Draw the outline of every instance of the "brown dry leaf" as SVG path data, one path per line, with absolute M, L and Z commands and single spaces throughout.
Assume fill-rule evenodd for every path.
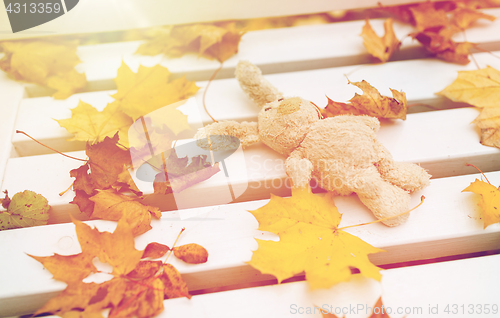
M 362 89 L 364 95 L 355 94 L 355 96 L 351 99 L 349 104 L 337 102 L 335 102 L 328 98 L 328 105 L 320 111 L 324 117 L 331 117 L 342 114 L 365 115 L 381 118 L 399 119 L 406 120 L 407 102 L 405 93 L 391 89 L 394 98 L 383 96 L 373 87 L 364 80 L 360 82 L 348 82 Z
M 208 254 L 207 250 L 203 247 L 199 245 L 194 243 L 188 244 L 173 248 L 174 254 L 176 257 L 182 260 L 187 263 L 194 264 L 198 264 L 207 262 L 208 258 Z
M 304 271 L 311 289 L 328 288 L 340 282 L 349 280 L 351 276 L 351 268 L 358 268 L 363 276 L 381 280 L 380 269 L 369 261 L 368 254 L 381 252 L 383 251 L 338 228 L 341 219 L 341 215 L 333 203 L 331 194 L 320 196 L 311 193 L 310 188 L 292 189 L 292 198 L 283 198 L 271 195 L 271 200 L 264 206 L 254 211 L 250 211 L 255 217 L 259 223 L 259 230 L 272 232 L 279 235 L 279 241 L 266 241 L 258 239 L 258 249 L 254 252 L 249 264 L 263 273 L 275 276 L 280 282 Z
M 69 141 L 76 140 L 93 143 L 101 141 L 106 137 L 113 137 L 118 131 L 120 140 L 124 146 L 128 146 L 128 129 L 133 123 L 132 118 L 125 114 L 121 111 L 118 104 L 109 104 L 104 110 L 100 112 L 90 105 L 84 102 L 80 101 L 77 107 L 71 110 L 73 116 L 68 119 L 56 120 L 60 126 L 66 129 L 70 133 L 75 135 Z
M 481 137 L 480 141 L 483 145 L 500 148 L 500 105 L 497 107 L 493 107 L 483 108 L 479 116 L 473 121 L 481 130 Z
M 431 28 L 444 27 L 448 26 L 449 22 L 448 16 L 446 11 L 441 9 L 436 9 L 435 4 L 431 2 L 425 2 L 421 3 L 417 6 L 410 7 L 409 10 L 412 12 L 416 27 L 421 31 Z
M 500 222 L 500 187 L 498 188 L 486 182 L 477 179 L 473 182 L 465 189 L 461 192 L 472 192 L 481 195 L 482 197 L 481 201 L 477 204 L 481 207 L 484 224 L 484 228 L 485 228 L 492 224 Z
M 434 54 L 438 57 L 446 61 L 464 65 L 470 62 L 468 56 L 474 45 L 469 42 L 456 42 L 451 39 L 452 36 L 455 32 L 455 27 L 450 27 L 446 28 L 440 28 L 436 30 L 430 30 L 422 32 L 409 34 L 417 40 L 430 52 Z
M 112 138 L 107 137 L 101 142 L 94 144 L 87 144 L 86 151 L 88 158 L 88 164 L 90 168 L 93 183 L 97 189 L 105 189 L 109 187 L 117 181 L 119 176 L 125 169 L 131 165 L 131 160 L 129 151 L 118 146 L 119 138 L 117 133 Z
M 27 81 L 51 88 L 56 90 L 53 97 L 57 99 L 64 99 L 86 86 L 87 83 L 85 74 L 79 73 L 73 68 L 81 62 L 76 54 L 77 44 L 66 42 L 56 42 L 48 40 L 22 40 L 24 41 L 6 42 L 0 43 L 0 51 L 4 51 L 5 55 L 0 61 L 0 68 L 15 79 Z
M 500 107 L 500 71 L 499 71 L 492 67 L 489 66 L 483 69 L 471 71 L 459 71 L 455 81 L 437 94 L 444 96 L 456 102 L 465 102 L 477 107 Z
M 194 83 L 187 80 L 183 77 L 171 81 L 168 69 L 159 65 L 151 67 L 140 66 L 138 72 L 134 73 L 124 62 L 118 70 L 115 80 L 117 88 L 117 93 L 111 96 L 116 99 L 114 103 L 119 103 L 121 111 L 129 116 L 135 121 L 140 117 L 160 108 L 169 107 L 174 103 L 188 98 L 196 93 L 199 88 Z M 180 105 L 176 105 L 171 109 L 171 113 L 168 117 L 172 119 L 167 126 L 176 134 L 186 129 L 190 129 L 187 123 L 187 117 L 175 108 Z
M 164 285 L 165 286 L 164 293 L 166 299 L 181 297 L 192 298 L 188 291 L 187 285 L 183 280 L 180 274 L 175 267 L 170 264 L 163 264 L 163 273 L 160 278 Z
M 137 51 L 136 54 L 151 55 L 164 54 L 170 57 L 179 57 L 187 53 L 196 53 L 201 56 L 211 59 L 215 59 L 222 63 L 223 62 L 238 52 L 238 48 L 243 32 L 236 29 L 234 23 L 222 22 L 211 24 L 198 24 L 168 27 L 165 29 L 163 34 L 160 34 L 140 46 Z
M 142 258 L 150 258 L 154 259 L 159 258 L 165 255 L 170 249 L 167 245 L 162 244 L 154 242 L 153 243 L 149 243 L 146 247 L 143 254 Z
M 394 52 L 399 49 L 401 43 L 397 38 L 394 32 L 393 27 L 393 20 L 389 19 L 385 20 L 384 25 L 385 33 L 383 37 L 379 37 L 372 28 L 367 18 L 363 27 L 361 35 L 363 38 L 363 44 L 367 50 L 370 54 L 384 62 L 388 61 Z

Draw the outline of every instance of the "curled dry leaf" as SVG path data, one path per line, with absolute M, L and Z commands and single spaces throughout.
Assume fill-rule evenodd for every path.
M 360 82 L 348 82 L 363 90 L 363 96 L 356 93 L 349 103 L 336 102 L 327 97 L 328 99 L 328 105 L 320 111 L 324 117 L 331 117 L 342 114 L 367 115 L 380 118 L 399 119 L 406 120 L 407 102 L 405 93 L 391 89 L 393 96 L 393 98 L 381 95 L 375 88 L 365 81 L 364 80 Z
M 401 43 L 397 38 L 394 32 L 393 27 L 393 19 L 387 19 L 384 23 L 385 34 L 381 37 L 378 36 L 372 28 L 367 18 L 365 24 L 363 27 L 361 35 L 363 38 L 363 44 L 367 50 L 370 54 L 384 62 L 388 61 L 394 52 L 399 49 Z
M 174 254 L 176 257 L 182 260 L 187 263 L 194 264 L 198 264 L 207 262 L 208 258 L 208 254 L 207 250 L 203 247 L 199 245 L 194 243 L 188 244 L 173 248 Z
M 357 237 L 338 229 L 338 225 L 341 219 L 341 215 L 333 203 L 331 194 L 321 196 L 312 194 L 308 188 L 302 189 L 292 189 L 292 198 L 283 198 L 272 195 L 268 204 L 251 212 L 259 223 L 259 230 L 272 232 L 279 235 L 280 240 L 276 242 L 257 239 L 259 248 L 254 252 L 249 264 L 263 273 L 274 275 L 280 282 L 304 271 L 311 289 L 328 288 L 340 282 L 349 280 L 351 276 L 351 268 L 358 268 L 363 276 L 381 280 L 380 269 L 369 261 L 368 254 L 384 251 L 374 247 L 363 241 Z
M 25 191 L 17 193 L 10 199 L 8 196 L 7 191 L 5 191 L 5 198 L 1 199 L 4 209 L 6 206 L 6 211 L 0 211 L 0 230 L 10 229 L 42 225 L 46 225 L 50 214 L 48 214 L 50 207 L 46 198 L 41 195 L 29 190 L 25 190 Z
M 498 188 L 486 182 L 477 179 L 461 192 L 472 192 L 481 195 L 481 200 L 478 204 L 482 210 L 482 214 L 484 223 L 484 228 L 492 224 L 500 222 L 500 187 Z
M 499 103 L 499 107 L 491 107 L 483 108 L 479 116 L 473 121 L 481 130 L 481 135 L 480 140 L 481 144 L 492 147 L 496 147 L 500 149 L 500 101 Z
M 4 51 L 5 55 L 0 61 L 0 68 L 15 79 L 27 81 L 51 88 L 56 90 L 53 97 L 59 99 L 64 99 L 86 86 L 86 75 L 78 72 L 74 68 L 80 61 L 76 53 L 77 43 L 59 42 L 47 40 L 22 40 L 24 41 L 6 42 L 0 43 L 0 51 Z

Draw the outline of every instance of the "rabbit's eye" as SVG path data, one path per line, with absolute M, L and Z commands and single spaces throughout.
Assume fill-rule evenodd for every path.
M 271 109 L 273 107 L 267 107 L 263 110 L 267 111 Z
M 278 100 L 280 102 L 284 100 L 284 98 L 282 98 Z

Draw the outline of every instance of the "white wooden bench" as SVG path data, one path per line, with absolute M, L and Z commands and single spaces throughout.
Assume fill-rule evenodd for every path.
M 480 145 L 478 129 L 471 123 L 478 113 L 476 109 L 452 102 L 435 94 L 453 81 L 460 70 L 475 70 L 475 64 L 455 65 L 431 58 L 407 38 L 396 62 L 372 64 L 359 36 L 364 20 L 247 32 L 243 37 L 238 54 L 226 61 L 217 79 L 211 83 L 206 98 L 212 116 L 217 119 L 254 120 L 259 110 L 246 97 L 232 76 L 237 60 L 248 60 L 260 66 L 268 79 L 287 96 L 300 96 L 319 105 L 326 105 L 325 95 L 339 101 L 348 101 L 358 89 L 347 84 L 345 73 L 352 82 L 365 79 L 385 95 L 389 94 L 389 87 L 406 92 L 409 103 L 424 103 L 431 107 L 412 107 L 406 121 L 383 120 L 378 139 L 391 151 L 396 160 L 419 163 L 433 175 L 430 186 L 412 196 L 413 207 L 425 195 L 425 203 L 401 226 L 389 228 L 379 223 L 345 230 L 386 251 L 369 257 L 375 264 L 395 267 L 384 271 L 381 284 L 356 276 L 349 284 L 343 283 L 327 291 L 309 292 L 306 282 L 298 281 L 277 285 L 271 276 L 261 274 L 247 264 L 257 246 L 254 237 L 274 237 L 257 230 L 257 222 L 248 211 L 263 206 L 271 193 L 285 196 L 291 193 L 285 185 L 284 158 L 262 144 L 245 149 L 246 170 L 231 178 L 233 187 L 249 185 L 248 190 L 233 203 L 227 204 L 213 194 L 225 187 L 225 179 L 215 176 L 186 190 L 186 196 L 192 198 L 183 210 L 163 212 L 162 219 L 153 221 L 153 230 L 136 238 L 136 248 L 143 249 L 151 240 L 171 245 L 181 228 L 187 228 L 178 244 L 195 242 L 203 245 L 210 253 L 207 264 L 192 266 L 172 260 L 195 295 L 192 299 L 179 298 L 164 300 L 165 310 L 159 317 L 321 317 L 321 313 L 305 314 L 307 309 L 326 304 L 342 308 L 373 305 L 382 292 L 385 307 L 402 308 L 390 317 L 500 317 L 499 312 L 493 313 L 493 305 L 499 306 L 500 280 L 500 224 L 494 224 L 484 230 L 475 194 L 460 192 L 480 176 L 474 168 L 464 165 L 470 163 L 482 168 L 493 185 L 500 185 L 500 150 Z M 71 184 L 70 171 L 81 163 L 53 153 L 14 131 L 24 130 L 41 142 L 77 157 L 85 158 L 84 143 L 66 141 L 70 135 L 53 120 L 68 118 L 80 99 L 102 110 L 113 92 L 113 79 L 122 60 L 135 71 L 140 64 L 150 66 L 160 63 L 177 75 L 187 74 L 201 88 L 194 98 L 201 106 L 203 91 L 219 63 L 191 56 L 174 59 L 133 55 L 141 41 L 80 46 L 77 51 L 83 63 L 77 67 L 86 74 L 92 90 L 76 94 L 65 100 L 54 100 L 43 87 L 13 81 L 0 72 L 0 174 L 2 185 L 11 194 L 28 189 L 44 195 L 52 207 L 49 225 L 0 232 L 0 317 L 31 314 L 66 286 L 54 280 L 41 264 L 26 255 L 74 254 L 80 251 L 70 214 L 80 219 L 86 219 L 71 202 L 74 193 L 58 194 Z M 275 16 L 375 6 L 375 1 L 239 1 L 218 0 L 208 6 L 202 1 L 192 0 L 178 6 L 169 1 L 155 2 L 168 16 L 158 15 L 159 9 L 131 0 L 121 2 L 137 6 L 137 15 L 148 17 L 146 25 L 139 19 L 124 26 L 121 19 L 106 21 L 103 30 L 119 30 L 165 24 Z M 483 44 L 500 56 L 500 19 L 493 22 L 480 22 L 466 32 L 467 41 Z M 371 221 L 373 216 L 354 195 L 333 199 L 343 216 L 343 226 Z M 40 30 L 56 30 L 61 33 L 96 32 L 98 23 L 85 27 L 85 17 L 67 15 L 41 26 Z M 488 53 L 475 53 L 474 57 L 481 68 L 488 64 L 500 70 L 500 59 Z M 78 4 L 88 12 L 93 8 L 112 11 L 118 6 L 87 0 Z M 113 230 L 116 223 L 108 221 L 87 221 L 102 230 Z M 395 34 L 401 39 L 412 30 L 409 26 L 395 23 Z M 337 316 L 368 317 L 365 312 L 349 310 Z M 381 35 L 383 20 L 371 20 L 372 27 Z M 138 186 L 147 193 L 153 192 L 151 183 L 138 182 Z M 436 258 L 442 261 L 416 266 L 412 263 Z M 0 39 L 27 36 L 22 34 L 0 34 Z M 390 0 L 383 4 L 401 4 L 415 1 Z M 500 8 L 484 11 L 500 18 Z M 4 17 L 0 15 L 0 27 L 7 28 Z M 202 122 L 211 123 L 209 115 L 203 114 Z M 182 18 L 175 11 L 193 13 Z M 490 313 L 485 313 L 485 305 L 489 305 Z

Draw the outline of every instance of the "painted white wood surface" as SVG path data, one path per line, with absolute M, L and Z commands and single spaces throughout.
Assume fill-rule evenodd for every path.
M 242 37 L 238 54 L 225 61 L 221 70 L 218 74 L 218 78 L 232 78 L 238 60 L 249 60 L 260 67 L 264 73 L 275 73 L 349 65 L 365 64 L 373 61 L 363 46 L 360 34 L 365 21 L 351 21 L 347 22 L 265 30 L 248 32 Z M 208 80 L 220 64 L 194 55 L 187 55 L 180 58 L 171 59 L 161 56 L 149 56 L 133 55 L 142 41 L 135 41 L 84 46 L 80 46 L 77 52 L 83 63 L 77 66 L 78 71 L 85 72 L 91 89 L 112 89 L 115 84 L 111 81 L 116 75 L 116 71 L 123 60 L 135 71 L 140 64 L 151 67 L 159 63 L 167 68 L 176 76 L 186 75 L 188 79 L 197 81 Z M 467 40 L 491 51 L 500 50 L 500 34 L 496 32 L 484 32 L 487 30 L 500 28 L 500 18 L 495 21 L 478 21 L 474 26 L 462 33 L 457 33 L 454 38 L 458 41 Z M 421 58 L 429 55 L 417 42 L 405 35 L 415 30 L 410 26 L 395 21 L 394 29 L 398 38 L 403 40 L 402 51 L 395 54 L 392 60 Z M 48 95 L 47 90 L 30 84 L 27 91 L 34 96 Z M 380 36 L 383 32 L 383 19 L 374 19 L 369 22 Z M 500 17 L 500 9 L 487 9 L 485 13 Z
M 186 0 L 181 2 L 173 0 L 150 1 L 132 0 L 109 0 L 105 2 L 98 0 L 86 0 L 80 2 L 70 11 L 56 19 L 28 30 L 12 34 L 6 11 L 0 9 L 0 40 L 35 37 L 59 34 L 72 34 L 100 32 L 144 28 L 153 26 L 190 23 L 278 16 L 294 15 L 347 9 L 372 7 L 377 4 L 370 0 L 336 1 L 313 0 L 306 2 L 301 1 L 267 0 L 255 0 L 250 2 L 243 0 Z M 413 2 L 419 2 L 424 0 L 383 0 L 383 5 L 395 5 Z
M 434 179 L 429 187 L 412 196 L 412 206 L 420 202 L 420 195 L 426 195 L 425 203 L 411 214 L 407 223 L 391 229 L 379 223 L 345 230 L 376 246 L 388 252 L 371 255 L 371 260 L 376 264 L 384 264 L 491 250 L 500 247 L 500 224 L 494 224 L 484 230 L 476 197 L 470 193 L 460 192 L 481 175 L 467 175 L 451 178 Z M 162 219 L 151 222 L 154 229 L 136 238 L 136 248 L 142 249 L 153 240 L 170 246 L 182 227 L 187 228 L 177 244 L 195 243 L 202 244 L 209 252 L 209 262 L 197 266 L 187 265 L 175 259 L 170 260 L 182 274 L 191 290 L 232 285 L 240 283 L 267 280 L 271 277 L 264 276 L 244 263 L 251 259 L 251 251 L 257 249 L 257 242 L 252 238 L 275 239 L 273 234 L 257 231 L 258 223 L 248 211 L 264 205 L 268 200 L 263 200 L 163 213 Z M 81 252 L 72 223 L 61 224 L 5 231 L 0 232 L 0 308 L 0 315 L 19 314 L 19 302 L 24 301 L 23 312 L 28 312 L 39 306 L 57 291 L 64 289 L 64 284 L 53 280 L 40 263 L 28 257 L 26 253 L 41 256 L 56 254 L 68 255 Z M 375 219 L 355 196 L 335 197 L 335 204 L 343 215 L 340 226 L 363 223 Z M 117 224 L 109 221 L 89 221 L 101 230 L 112 231 Z M 500 172 L 486 174 L 492 184 L 500 184 Z
M 483 230 L 478 207 L 478 196 L 460 192 L 480 175 L 465 175 L 476 171 L 462 165 L 466 162 L 474 163 L 486 171 L 499 171 L 500 151 L 479 145 L 479 132 L 470 123 L 477 114 L 476 110 L 466 108 L 413 114 L 405 121 L 384 121 L 379 136 L 397 160 L 419 162 L 440 179 L 432 179 L 431 186 L 413 196 L 412 204 L 416 206 L 422 193 L 427 197 L 424 205 L 412 213 L 408 222 L 396 229 L 377 224 L 349 229 L 350 233 L 388 251 L 371 257 L 375 264 L 384 264 L 496 249 L 500 247 L 500 227 L 498 223 Z M 342 45 L 323 43 L 330 33 L 352 26 L 345 31 L 359 33 L 362 22 L 252 32 L 244 36 L 239 55 L 227 61 L 221 77 L 230 77 L 235 64 L 242 56 L 261 66 L 269 79 L 287 95 L 299 95 L 321 105 L 326 104 L 325 94 L 335 100 L 347 101 L 357 89 L 346 85 L 345 73 L 351 81 L 365 79 L 387 95 L 389 87 L 405 91 L 410 101 L 426 103 L 437 109 L 460 106 L 433 95 L 456 78 L 456 71 L 476 69 L 472 63 L 464 67 L 430 59 L 392 62 L 381 65 L 358 65 L 329 68 L 325 67 L 365 63 L 366 55 L 359 38 L 340 41 Z M 141 250 L 151 240 L 171 245 L 181 227 L 187 228 L 179 244 L 194 242 L 202 244 L 210 251 L 210 262 L 192 267 L 173 260 L 192 290 L 269 280 L 270 276 L 263 276 L 244 263 L 250 259 L 252 250 L 257 247 L 253 237 L 273 238 L 256 230 L 258 224 L 247 210 L 261 207 L 266 201 L 248 201 L 268 196 L 271 190 L 283 195 L 289 191 L 284 185 L 283 158 L 263 146 L 256 146 L 245 151 L 248 177 L 255 188 L 239 198 L 244 203 L 228 204 L 217 202 L 216 194 L 228 183 L 220 174 L 195 186 L 185 195 L 204 198 L 193 203 L 202 207 L 164 213 L 162 219 L 153 222 L 154 230 L 139 237 L 136 246 Z M 4 161 L 10 155 L 2 188 L 14 193 L 30 187 L 48 197 L 54 208 L 51 222 L 62 221 L 76 206 L 67 204 L 72 198 L 71 192 L 62 197 L 56 195 L 72 182 L 68 172 L 81 164 L 58 155 L 44 155 L 22 136 L 17 135 L 11 140 L 24 157 L 14 158 L 9 149 L 12 129 L 24 129 L 45 142 L 62 150 L 82 150 L 83 142 L 67 149 L 67 134 L 51 118 L 67 118 L 79 98 L 101 108 L 110 100 L 111 91 L 82 93 L 63 101 L 54 101 L 51 97 L 23 98 L 15 125 L 15 109 L 24 93 L 24 86 L 0 77 L 0 105 L 3 117 L 0 138 L 0 168 L 5 167 Z M 44 255 L 78 253 L 79 249 L 72 224 L 57 224 L 48 226 L 0 232 L 0 316 L 31 313 L 65 286 L 54 281 L 41 265 L 24 254 Z M 496 302 L 499 284 L 498 267 L 500 260 L 496 256 L 390 270 L 385 272 L 382 287 L 386 306 L 421 306 L 425 309 L 438 303 L 482 304 Z M 161 317 L 192 316 L 210 317 L 241 316 L 241 308 L 250 316 L 276 317 L 289 316 L 290 302 L 308 306 L 312 302 L 303 282 L 196 296 L 190 301 L 179 299 L 165 301 L 167 308 Z M 139 64 L 154 65 L 161 57 L 132 56 L 139 42 L 82 47 L 78 51 L 85 63 L 79 66 L 88 73 L 92 89 L 108 88 L 122 58 L 135 69 Z M 216 119 L 253 120 L 258 112 L 242 93 L 234 79 L 213 81 L 207 96 L 208 107 Z M 215 63 L 187 56 L 175 61 L 161 59 L 177 75 L 187 71 L 196 80 L 206 79 L 216 67 Z M 335 202 L 343 216 L 342 226 L 370 221 L 374 218 L 355 196 L 335 198 Z M 481 23 L 467 32 L 467 38 L 494 48 L 499 44 L 498 22 Z M 474 54 L 480 66 L 491 65 L 500 68 L 498 59 L 488 54 Z M 380 287 L 359 282 L 373 304 Z M 90 221 L 102 230 L 113 230 L 114 222 Z M 341 293 L 333 294 L 342 302 L 349 303 L 358 298 Z M 367 0 L 334 3 L 334 5 L 362 6 Z M 500 185 L 500 172 L 487 174 L 493 184 Z M 234 174 L 234 185 L 242 186 L 245 174 Z M 28 91 L 43 95 L 43 90 L 27 85 Z M 422 53 L 414 51 L 400 58 L 414 58 Z M 316 46 L 313 51 L 299 43 Z M 473 317 L 469 315 L 450 315 L 450 317 Z M 397 35 L 407 32 L 397 27 Z M 380 21 L 374 21 L 375 28 L 380 28 Z M 496 9 L 491 11 L 499 17 L 500 10 Z M 273 54 L 261 54 L 270 48 Z M 77 156 L 84 157 L 84 152 L 76 152 Z M 200 105 L 201 91 L 196 97 Z M 198 82 L 203 88 L 207 82 Z M 277 39 L 280 45 L 272 46 Z
M 416 106 L 414 111 L 421 111 L 454 107 L 458 105 L 435 94 L 453 82 L 457 75 L 457 71 L 476 69 L 473 63 L 463 66 L 432 59 L 421 59 L 417 60 L 392 62 L 383 64 L 341 67 L 266 75 L 267 79 L 287 96 L 300 96 L 313 102 L 323 108 L 327 103 L 326 95 L 336 101 L 347 101 L 354 96 L 355 92 L 362 93 L 359 89 L 347 83 L 346 74 L 351 81 L 366 80 L 375 87 L 384 95 L 392 96 L 389 88 L 400 90 L 406 93 L 409 104 L 422 103 L 431 107 Z M 65 100 L 55 100 L 50 97 L 28 98 L 22 100 L 16 125 L 16 129 L 27 131 L 30 135 L 52 147 L 64 151 L 84 150 L 84 143 L 65 142 L 70 136 L 54 119 L 65 119 L 71 116 L 70 109 L 75 108 L 80 100 L 88 103 L 101 110 L 113 100 L 110 96 L 116 91 L 100 91 L 76 94 Z M 259 109 L 244 95 L 235 78 L 216 80 L 211 83 L 206 96 L 206 104 L 212 116 L 218 120 L 255 120 Z M 17 134 L 11 139 L 20 156 L 50 153 L 50 151 L 36 144 L 25 136 Z M 500 60 L 489 53 L 480 53 L 474 55 L 481 68 L 489 65 L 500 69 Z M 202 108 L 203 89 L 208 82 L 197 82 L 198 86 L 202 87 L 195 97 L 200 110 L 199 114 L 205 124 L 212 122 Z M 494 53 L 500 55 L 500 51 Z
M 381 295 L 385 310 L 391 318 L 480 317 L 498 317 L 500 310 L 498 295 L 500 291 L 500 274 L 498 270 L 500 263 L 500 255 L 484 257 L 393 269 L 383 271 L 383 277 L 380 286 L 372 280 L 355 277 L 349 284 L 342 283 L 330 289 L 311 292 L 305 282 L 300 282 L 252 288 L 195 296 L 190 300 L 179 298 L 164 301 L 165 311 L 157 317 L 163 318 L 178 317 L 228 318 L 233 317 L 297 317 L 320 318 L 323 316 L 317 310 L 315 315 L 312 309 L 317 306 L 337 314 L 341 318 L 344 312 L 346 318 L 365 318 L 369 316 L 376 301 Z M 485 304 L 489 304 L 489 314 L 485 313 Z M 497 311 L 492 311 L 492 305 L 496 305 Z M 305 313 L 310 308 L 313 314 Z M 449 313 L 445 312 L 448 305 Z
M 24 87 L 20 84 L 7 79 L 7 75 L 1 71 L 0 76 L 0 185 L 3 180 L 3 177 L 6 164 L 9 158 L 16 155 L 11 141 L 13 134 L 19 105 L 22 99 L 25 95 Z

